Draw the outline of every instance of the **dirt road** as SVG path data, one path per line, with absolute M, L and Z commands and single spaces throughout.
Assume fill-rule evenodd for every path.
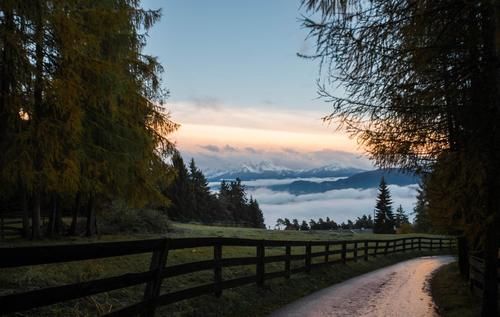
M 362 275 L 311 294 L 272 313 L 269 317 L 315 317 L 338 316 L 374 316 L 387 317 L 391 316 L 398 317 L 402 316 L 407 317 L 439 316 L 436 312 L 432 299 L 428 291 L 428 281 L 432 273 L 441 266 L 454 261 L 452 256 L 434 256 L 432 257 L 423 257 L 406 261 Z

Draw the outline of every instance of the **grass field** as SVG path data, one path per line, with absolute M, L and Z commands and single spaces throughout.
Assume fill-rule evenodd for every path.
M 386 258 L 378 257 L 366 262 L 339 264 L 322 269 L 314 270 L 309 274 L 298 274 L 287 280 L 279 278 L 266 282 L 266 289 L 258 289 L 254 284 L 225 291 L 223 296 L 216 300 L 210 295 L 180 302 L 160 309 L 158 316 L 262 316 L 289 302 L 313 291 L 362 273 L 412 257 L 429 253 L 396 254 Z M 43 265 L 1 270 L 0 275 L 0 292 L 6 293 L 77 282 L 118 275 L 130 272 L 139 272 L 148 270 L 151 255 L 137 255 L 59 264 Z M 335 240 L 396 238 L 394 235 L 357 234 L 347 233 L 323 232 L 272 231 L 255 229 L 203 226 L 198 225 L 173 223 L 167 235 L 171 237 L 203 237 L 216 236 L 261 239 L 296 240 Z M 143 286 L 137 286 L 111 292 L 27 312 L 24 316 L 91 316 L 104 313 L 140 300 L 143 292 Z M 164 280 L 162 292 L 173 291 L 211 282 L 213 277 L 213 271 L 203 271 Z M 198 248 L 170 251 L 167 265 L 212 259 L 213 255 L 213 248 Z M 223 278 L 228 279 L 254 274 L 255 266 L 223 268 Z M 255 256 L 255 248 L 245 247 L 223 247 L 223 257 L 232 257 Z M 100 241 L 139 239 L 157 237 L 159 235 L 111 235 L 99 237 Z M 36 242 L 41 244 L 52 243 L 82 243 L 90 240 L 82 238 L 75 238 Z M 283 263 L 266 263 L 266 272 L 283 270 Z M 267 248 L 266 255 L 284 254 L 282 248 Z M 24 245 L 33 243 L 19 240 L 2 243 L 4 245 Z M 292 254 L 303 253 L 303 248 L 292 248 Z M 303 263 L 293 261 L 292 267 Z M 397 238 L 412 235 L 398 235 Z
M 439 269 L 434 276 L 431 282 L 432 295 L 442 317 L 471 317 L 480 316 L 480 299 L 476 297 L 470 292 L 467 281 L 460 275 L 457 263 L 456 262 L 447 265 Z

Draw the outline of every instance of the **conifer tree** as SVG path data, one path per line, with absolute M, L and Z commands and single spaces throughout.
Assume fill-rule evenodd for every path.
M 401 205 L 400 204 L 396 211 L 396 213 L 394 219 L 395 224 L 396 228 L 400 228 L 402 224 L 409 224 L 410 222 L 408 216 L 405 212 Z
M 395 233 L 394 228 L 395 224 L 392 209 L 392 202 L 389 190 L 385 181 L 383 177 L 382 178 L 378 190 L 379 192 L 377 198 L 375 210 L 374 233 Z
M 305 220 L 303 220 L 300 226 L 300 231 L 309 231 L 309 226 Z

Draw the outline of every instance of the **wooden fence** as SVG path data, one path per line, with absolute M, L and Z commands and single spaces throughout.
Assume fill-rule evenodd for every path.
M 20 213 L 8 213 L 0 211 L 0 239 L 3 240 L 7 238 L 16 237 L 22 236 L 22 219 Z
M 0 315 L 48 305 L 141 284 L 145 284 L 144 296 L 140 302 L 112 312 L 105 316 L 153 316 L 156 307 L 207 294 L 221 295 L 223 290 L 253 283 L 263 287 L 266 280 L 281 277 L 289 278 L 293 273 L 308 272 L 313 268 L 327 264 L 342 263 L 349 261 L 367 260 L 371 257 L 382 256 L 397 252 L 403 252 L 415 250 L 438 250 L 456 248 L 455 238 L 439 238 L 417 237 L 388 240 L 309 241 L 286 241 L 225 238 L 202 238 L 162 239 L 135 241 L 28 247 L 0 248 L 0 268 L 7 268 L 112 257 L 144 253 L 152 253 L 149 271 L 139 273 L 131 273 L 79 283 L 45 288 L 0 296 Z M 198 286 L 164 294 L 159 291 L 164 279 L 205 270 L 213 270 L 213 283 Z M 168 252 L 172 250 L 206 247 L 213 248 L 213 258 L 209 260 L 167 266 Z M 222 279 L 222 268 L 255 264 L 256 275 L 227 280 Z M 232 258 L 222 258 L 222 249 L 227 246 L 254 247 L 257 256 Z M 266 263 L 283 262 L 283 270 L 276 272 L 266 272 Z M 280 255 L 266 255 L 266 248 L 282 248 L 284 252 Z M 292 247 L 303 247 L 305 252 L 301 254 L 291 254 Z M 300 261 L 301 266 L 292 268 L 291 261 Z M 322 252 L 312 252 L 313 248 Z

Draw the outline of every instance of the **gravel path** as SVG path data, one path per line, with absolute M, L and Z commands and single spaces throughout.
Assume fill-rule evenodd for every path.
M 428 289 L 428 281 L 434 271 L 441 266 L 454 261 L 452 256 L 433 256 L 431 257 L 423 257 L 406 261 L 353 278 L 309 295 L 290 304 L 272 313 L 269 317 L 315 317 L 338 316 L 374 316 L 387 317 L 392 316 L 417 317 L 438 316 Z

